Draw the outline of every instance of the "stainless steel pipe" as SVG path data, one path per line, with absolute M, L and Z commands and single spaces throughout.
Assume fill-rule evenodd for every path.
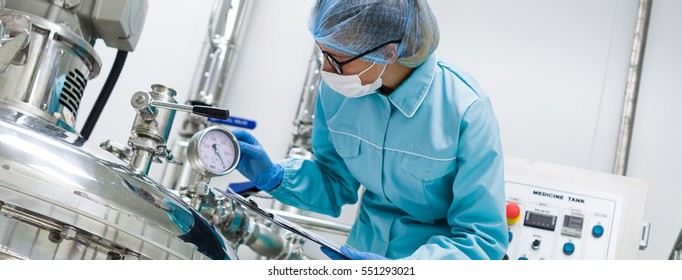
M 202 102 L 207 105 L 216 105 L 220 104 L 225 87 L 228 83 L 233 69 L 237 51 L 243 39 L 245 24 L 249 16 L 250 0 L 217 0 L 214 5 L 213 11 L 209 23 L 208 35 L 202 51 L 203 62 L 197 69 L 192 87 L 193 91 L 190 96 L 189 100 Z
M 638 10 L 633 43 L 626 87 L 626 91 L 621 121 L 613 173 L 619 175 L 626 175 L 627 171 L 636 108 L 641 78 L 650 17 L 653 0 L 640 0 Z

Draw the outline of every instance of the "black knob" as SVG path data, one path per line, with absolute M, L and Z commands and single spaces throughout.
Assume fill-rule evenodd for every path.
M 540 246 L 541 242 L 539 239 L 535 239 L 532 243 L 531 248 L 535 250 L 538 250 Z

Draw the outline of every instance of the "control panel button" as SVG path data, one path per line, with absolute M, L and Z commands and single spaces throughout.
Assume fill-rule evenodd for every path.
M 563 245 L 563 253 L 567 255 L 572 255 L 574 253 L 575 249 L 575 245 L 571 242 L 568 242 Z
M 536 239 L 532 242 L 531 247 L 534 250 L 538 250 L 540 247 L 541 241 L 542 240 Z
M 600 225 L 595 225 L 592 229 L 592 235 L 597 238 L 601 237 L 604 233 L 604 227 Z
M 506 212 L 507 224 L 512 225 L 516 223 L 520 220 L 520 208 L 516 203 L 512 202 L 508 202 L 506 205 Z
M 517 259 L 519 260 L 528 260 L 528 258 L 524 256 L 522 256 Z

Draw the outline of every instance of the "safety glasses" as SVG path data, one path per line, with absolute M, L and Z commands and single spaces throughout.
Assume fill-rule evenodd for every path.
M 400 43 L 402 40 L 393 40 L 378 46 L 362 53 L 356 56 L 345 61 L 341 62 L 336 59 L 330 54 L 326 52 L 321 50 L 322 53 L 332 68 L 337 74 L 342 75 L 343 73 L 343 66 L 348 64 L 373 52 L 378 50 L 383 47 L 389 44 L 396 43 Z M 319 42 L 318 45 L 319 47 Z

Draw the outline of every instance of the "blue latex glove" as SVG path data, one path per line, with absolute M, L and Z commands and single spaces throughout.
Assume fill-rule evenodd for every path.
M 389 259 L 377 254 L 366 252 L 361 252 L 346 246 L 341 246 L 340 250 L 344 255 L 339 254 L 336 252 L 326 247 L 322 246 L 320 250 L 330 258 L 334 260 L 348 260 L 349 258 L 353 260 L 389 260 Z
M 284 170 L 281 165 L 273 163 L 257 139 L 247 132 L 238 128 L 232 132 L 236 137 L 239 143 L 241 152 L 241 156 L 236 168 L 239 172 L 255 184 L 258 189 L 267 191 L 272 189 L 279 185 L 283 177 Z

